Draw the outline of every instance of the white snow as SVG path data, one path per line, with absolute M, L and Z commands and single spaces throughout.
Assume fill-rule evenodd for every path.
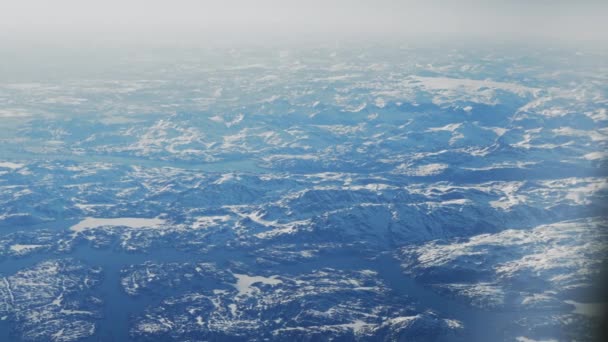
M 528 87 L 513 83 L 500 82 L 488 80 L 461 79 L 457 78 L 437 77 L 432 77 L 412 76 L 411 78 L 416 81 L 419 82 L 422 87 L 428 90 L 457 89 L 461 89 L 472 92 L 487 88 L 504 90 L 512 92 L 521 96 L 529 93 L 533 93 L 537 91 L 537 89 Z
M 237 305 L 233 303 L 232 303 L 228 305 L 228 307 L 233 317 L 236 317 L 237 315 L 237 310 L 238 312 Z
M 448 167 L 448 165 L 443 163 L 430 163 L 432 164 L 421 165 L 413 168 L 406 164 L 402 164 L 396 167 L 396 172 L 405 174 L 411 176 L 430 176 L 439 174 L 445 171 Z
M 88 204 L 90 203 L 84 204 L 82 203 L 78 203 L 74 206 L 84 211 L 91 212 L 95 211 L 96 208 L 104 208 L 111 207 L 114 205 L 110 204 Z
M 471 304 L 474 306 L 487 309 L 487 308 L 498 307 L 504 304 L 505 294 L 501 286 L 492 283 L 482 282 L 477 283 L 458 283 L 442 285 L 441 287 L 445 288 L 457 294 L 470 300 Z
M 240 176 L 234 173 L 225 173 L 227 174 L 223 174 L 220 178 L 213 182 L 213 184 L 222 184 L 226 182 L 234 180 L 235 181 L 239 181 L 241 180 Z
M 522 182 L 506 182 L 501 185 L 500 189 L 504 194 L 504 196 L 497 200 L 489 202 L 490 206 L 507 211 L 511 210 L 512 207 L 525 203 L 527 201 L 527 197 L 523 195 L 517 194 L 517 191 L 525 184 Z
M 208 228 L 211 227 L 216 226 L 221 223 L 226 222 L 230 220 L 230 216 L 228 215 L 224 215 L 222 216 L 207 216 L 197 217 L 195 222 L 192 223 L 191 228 L 194 229 Z
M 593 269 L 602 261 L 596 257 L 607 250 L 603 242 L 603 227 L 601 222 L 593 219 L 586 220 L 566 221 L 538 226 L 528 230 L 509 229 L 493 234 L 483 234 L 471 237 L 466 241 L 443 244 L 431 242 L 408 251 L 416 260 L 416 268 L 426 269 L 436 267 L 452 267 L 466 260 L 483 260 L 488 263 L 487 267 L 500 279 L 509 279 L 530 274 L 543 277 L 559 288 L 578 285 L 588 280 Z
M 488 104 L 494 104 L 498 103 L 497 91 L 507 91 L 522 97 L 527 96 L 537 96 L 539 89 L 525 86 L 514 83 L 500 82 L 489 80 L 481 80 L 441 77 L 433 77 L 411 76 L 405 79 L 399 84 L 394 86 L 389 89 L 383 89 L 372 94 L 375 96 L 382 96 L 394 98 L 407 98 L 413 101 L 416 99 L 415 95 L 417 91 L 423 91 L 429 93 L 432 97 L 432 102 L 437 105 L 452 105 L 457 101 Z M 469 112 L 472 108 L 468 104 L 461 109 Z
M 46 245 L 28 244 L 16 244 L 10 246 L 10 250 L 17 253 L 21 253 L 44 247 L 46 247 Z
M 444 126 L 440 127 L 433 127 L 426 130 L 427 132 L 431 132 L 446 131 L 453 132 L 457 129 L 463 124 L 461 123 L 451 123 L 453 124 L 448 124 Z
M 560 136 L 582 137 L 587 138 L 594 142 L 600 142 L 608 140 L 608 135 L 603 134 L 600 130 L 582 130 L 576 129 L 569 127 L 560 127 L 560 128 L 552 130 L 553 134 Z
M 13 170 L 21 168 L 25 166 L 26 165 L 18 163 L 10 162 L 0 162 L 0 168 L 4 168 L 13 169 Z
M 604 152 L 593 152 L 585 154 L 582 158 L 583 158 L 587 160 L 599 160 L 608 158 L 608 153 Z
M 242 296 L 243 295 L 247 296 L 251 294 L 255 290 L 252 288 L 252 284 L 259 283 L 271 285 L 276 285 L 282 283 L 282 280 L 278 279 L 277 274 L 269 277 L 257 276 L 251 276 L 244 274 L 236 274 L 235 272 L 234 276 L 238 279 L 234 287 L 238 290 L 238 295 Z
M 117 227 L 122 226 L 132 228 L 157 228 L 165 223 L 165 220 L 158 218 L 98 218 L 88 217 L 69 228 L 75 232 L 79 232 L 104 226 L 110 226 Z

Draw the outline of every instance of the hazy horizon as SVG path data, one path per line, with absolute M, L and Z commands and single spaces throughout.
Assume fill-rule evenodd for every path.
M 471 0 L 445 3 L 441 1 L 400 1 L 390 0 L 368 1 L 325 1 L 313 0 L 304 2 L 267 0 L 253 2 L 241 0 L 215 1 L 125 1 L 111 0 L 99 2 L 68 0 L 49 1 L 26 0 L 0 3 L 0 41 L 27 44 L 33 43 L 98 45 L 127 44 L 146 45 L 171 44 L 192 45 L 211 43 L 266 44 L 276 42 L 296 42 L 364 39 L 368 40 L 481 39 L 504 41 L 545 41 L 559 43 L 596 43 L 606 41 L 608 3 L 599 1 L 514 1 L 508 2 Z

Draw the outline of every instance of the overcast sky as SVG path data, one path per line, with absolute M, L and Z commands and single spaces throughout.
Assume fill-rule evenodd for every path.
M 469 38 L 478 36 L 521 39 L 527 37 L 566 40 L 606 40 L 608 29 L 608 1 L 490 0 L 443 0 L 410 1 L 406 0 L 223 0 L 219 1 L 187 0 L 1 0 L 0 5 L 0 38 L 15 40 L 25 39 L 58 40 L 78 39 L 91 40 L 126 40 L 151 42 L 178 39 L 211 39 L 226 36 L 239 36 L 245 39 L 268 39 L 290 37 L 330 37 L 366 35 L 373 37 L 392 36 L 415 37 L 455 36 Z

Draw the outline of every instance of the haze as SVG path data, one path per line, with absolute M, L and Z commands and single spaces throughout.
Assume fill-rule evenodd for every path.
M 487 37 L 497 39 L 542 39 L 566 41 L 604 41 L 608 26 L 605 21 L 608 2 L 594 1 L 456 1 L 338 0 L 332 1 L 310 0 L 306 1 L 278 0 L 247 1 L 243 0 L 205 1 L 184 0 L 170 1 L 148 0 L 116 0 L 94 1 L 70 0 L 21 0 L 0 2 L 0 39 L 16 42 L 25 40 L 56 41 L 78 40 L 144 42 L 219 40 L 230 37 L 244 40 L 303 39 L 309 37 L 368 37 L 376 39 L 380 37 Z

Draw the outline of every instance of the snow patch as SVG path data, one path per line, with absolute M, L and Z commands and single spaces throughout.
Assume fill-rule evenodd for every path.
M 0 162 L 0 168 L 4 168 L 13 169 L 11 170 L 19 169 L 25 166 L 24 164 L 9 162 Z
M 235 272 L 234 276 L 238 279 L 235 285 L 234 285 L 238 292 L 238 296 L 247 296 L 251 294 L 255 289 L 251 286 L 258 283 L 273 285 L 281 284 L 282 280 L 278 279 L 277 274 L 269 277 L 257 276 L 251 276 L 244 274 L 236 274 Z
M 165 223 L 165 220 L 158 218 L 98 218 L 88 217 L 69 228 L 75 232 L 80 232 L 104 226 L 122 227 L 137 228 L 157 228 Z

